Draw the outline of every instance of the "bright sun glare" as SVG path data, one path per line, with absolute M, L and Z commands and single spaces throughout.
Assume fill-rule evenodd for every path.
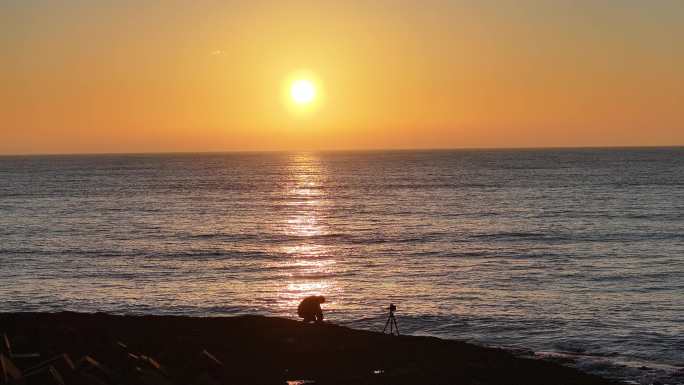
M 307 104 L 313 101 L 316 94 L 316 90 L 314 84 L 310 80 L 304 79 L 298 79 L 293 82 L 290 89 L 290 94 L 295 103 L 300 104 Z

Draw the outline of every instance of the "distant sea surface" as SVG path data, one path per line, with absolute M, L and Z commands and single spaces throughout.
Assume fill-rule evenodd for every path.
M 313 153 L 248 153 L 157 155 L 39 156 L 0 157 L 0 311 L 67 311 L 214 316 L 253 313 L 295 318 L 297 301 L 310 294 L 323 294 L 329 300 L 324 306 L 329 321 L 358 328 L 382 330 L 390 301 L 398 305 L 397 322 L 402 333 L 454 338 L 560 360 L 594 373 L 640 382 L 684 383 L 684 148 L 678 148 L 636 149 L 406 151 Z

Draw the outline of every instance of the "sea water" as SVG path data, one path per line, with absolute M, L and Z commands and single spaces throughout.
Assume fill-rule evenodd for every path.
M 217 316 L 252 313 L 296 318 L 296 306 L 305 295 L 320 294 L 328 298 L 324 308 L 328 321 L 358 328 L 382 331 L 390 302 L 397 305 L 397 322 L 402 333 L 454 338 L 558 360 L 591 372 L 641 383 L 684 383 L 684 148 L 677 148 L 622 149 L 402 151 L 306 153 L 259 153 L 0 157 L 0 311 L 103 311 L 112 313 Z

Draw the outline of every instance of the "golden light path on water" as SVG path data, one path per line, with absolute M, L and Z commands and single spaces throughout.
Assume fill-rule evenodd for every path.
M 315 241 L 330 233 L 330 229 L 325 225 L 320 217 L 326 203 L 325 173 L 319 160 L 314 154 L 294 154 L 288 166 L 290 177 L 284 192 L 287 204 L 293 207 L 294 211 L 284 222 L 284 234 L 300 240 L 295 245 L 284 245 L 281 250 L 285 256 L 283 261 L 279 264 L 282 269 L 289 272 L 278 294 L 277 310 L 290 314 L 301 299 L 310 295 L 325 295 L 328 301 L 327 306 L 334 306 L 334 295 L 340 291 L 334 276 L 337 261 L 332 257 L 328 246 Z

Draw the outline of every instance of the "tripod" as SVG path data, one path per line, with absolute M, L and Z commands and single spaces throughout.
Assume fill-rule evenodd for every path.
M 395 332 L 398 337 L 399 335 L 399 331 L 394 313 L 394 310 L 390 309 L 388 318 L 386 322 L 385 326 L 383 330 L 383 334 L 387 332 L 386 331 L 389 325 L 389 334 L 394 336 Z

